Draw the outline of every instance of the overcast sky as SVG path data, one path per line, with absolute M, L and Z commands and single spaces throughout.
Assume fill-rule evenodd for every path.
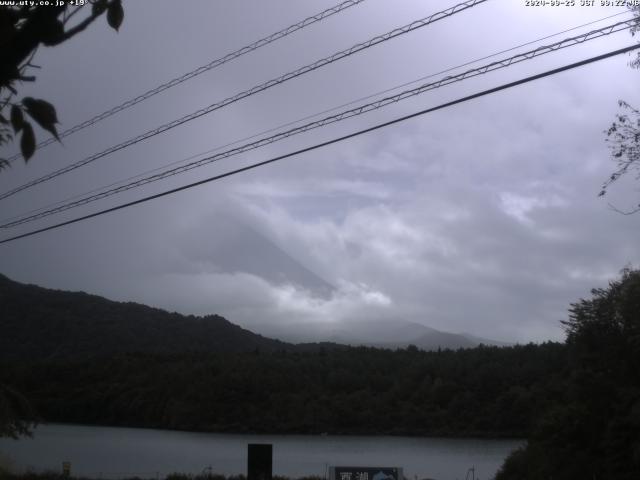
M 566 318 L 568 305 L 615 278 L 622 267 L 640 265 L 640 217 L 615 214 L 608 202 L 624 210 L 638 202 L 640 185 L 630 177 L 613 187 L 606 199 L 596 198 L 602 183 L 614 169 L 603 135 L 618 110 L 618 98 L 640 106 L 640 71 L 629 68 L 627 54 L 433 113 L 274 164 L 141 205 L 0 246 L 0 272 L 15 280 L 57 289 L 82 290 L 120 301 L 134 301 L 184 313 L 216 313 L 257 332 L 267 324 L 290 325 L 341 324 L 364 319 L 412 321 L 450 332 L 464 332 L 500 340 L 521 342 L 563 339 L 560 321 Z M 2 220 L 109 184 L 290 122 L 515 46 L 621 12 L 621 7 L 527 7 L 524 0 L 493 0 L 256 95 L 0 202 Z M 57 106 L 61 130 L 337 3 L 333 0 L 209 1 L 126 1 L 123 28 L 116 34 L 102 19 L 78 37 L 60 47 L 40 49 L 34 62 L 42 66 L 35 85 L 25 85 L 19 93 L 49 100 Z M 146 131 L 369 38 L 456 4 L 455 0 L 366 0 L 361 4 L 169 90 L 37 153 L 29 164 L 18 163 L 0 174 L 2 192 Z M 4 238 L 291 151 L 526 76 L 632 44 L 630 33 L 623 32 L 427 93 L 375 112 L 335 124 L 41 221 L 2 232 Z M 497 59 L 610 24 L 629 16 L 622 15 L 501 55 Z M 458 73 L 491 60 L 453 70 Z

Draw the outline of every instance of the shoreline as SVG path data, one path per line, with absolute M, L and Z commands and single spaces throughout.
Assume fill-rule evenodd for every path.
M 40 421 L 32 431 L 33 434 L 38 426 L 56 427 L 54 426 L 72 427 L 127 429 L 144 430 L 158 432 L 234 436 L 255 436 L 288 437 L 300 436 L 317 438 L 326 437 L 336 437 L 375 438 L 379 439 L 388 438 L 402 438 L 444 440 L 471 440 L 494 441 L 526 441 L 526 434 L 518 435 L 506 435 L 478 434 L 472 435 L 444 434 L 440 433 L 427 435 L 402 432 L 383 433 L 361 432 L 303 432 L 299 431 L 287 432 L 277 432 L 246 430 L 213 430 L 199 429 L 195 430 L 165 427 L 92 423 L 78 423 L 55 421 Z M 27 439 L 29 437 L 21 437 Z

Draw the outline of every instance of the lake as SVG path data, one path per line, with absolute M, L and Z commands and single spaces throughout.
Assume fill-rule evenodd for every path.
M 71 462 L 71 475 L 111 478 L 134 476 L 149 478 L 162 477 L 171 472 L 198 473 L 211 466 L 211 472 L 226 474 L 246 474 L 247 443 L 273 443 L 273 474 L 293 477 L 311 475 L 324 476 L 328 466 L 379 466 L 402 467 L 407 478 L 446 480 L 464 479 L 469 468 L 475 467 L 475 478 L 483 480 L 492 478 L 506 456 L 524 442 L 517 440 L 454 439 L 399 437 L 218 434 L 183 432 L 147 429 L 48 424 L 37 427 L 33 438 L 20 440 L 0 439 L 0 463 L 8 463 L 16 470 L 32 469 L 37 471 L 48 469 L 60 471 L 63 460 Z

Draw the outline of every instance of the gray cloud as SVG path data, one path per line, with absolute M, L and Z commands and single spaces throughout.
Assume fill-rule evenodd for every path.
M 618 97 L 638 104 L 637 77 L 621 57 L 458 106 L 168 198 L 0 247 L 0 271 L 16 279 L 54 288 L 83 290 L 121 300 L 132 300 L 187 313 L 218 313 L 259 332 L 268 325 L 324 331 L 362 320 L 408 320 L 445 330 L 521 342 L 563 338 L 560 326 L 570 302 L 587 295 L 591 287 L 602 286 L 627 264 L 639 265 L 638 218 L 615 214 L 596 193 L 613 166 L 602 135 L 617 110 Z M 514 2 L 490 2 L 485 6 L 242 102 L 32 191 L 3 202 L 3 218 L 219 146 L 277 125 L 529 40 L 614 13 L 611 9 L 528 9 Z M 260 1 L 221 6 L 206 1 L 180 10 L 171 2 L 156 2 L 153 9 L 140 2 L 127 7 L 126 27 L 117 36 L 103 25 L 86 32 L 82 41 L 42 52 L 39 81 L 24 92 L 54 100 L 67 127 L 144 90 L 329 5 L 282 1 L 280 9 Z M 351 44 L 447 6 L 451 2 L 407 2 L 390 10 L 386 2 L 371 0 L 280 45 L 274 45 L 180 87 L 47 150 L 29 164 L 0 175 L 1 191 Z M 620 35 L 446 88 L 372 114 L 297 137 L 144 189 L 146 194 L 289 151 L 507 81 L 628 44 L 629 34 Z M 625 181 L 612 190 L 609 200 L 623 209 L 638 198 L 637 182 Z M 104 207 L 142 195 L 140 191 L 99 204 Z M 94 210 L 88 206 L 61 218 Z M 100 67 L 85 67 L 98 59 Z

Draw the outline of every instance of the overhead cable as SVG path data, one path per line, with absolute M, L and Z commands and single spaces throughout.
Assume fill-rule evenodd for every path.
M 399 89 L 439 75 L 453 71 L 505 53 L 555 37 L 618 16 L 628 14 L 624 11 L 573 27 L 493 53 L 425 76 L 376 92 L 298 119 L 284 123 L 216 147 L 207 150 L 131 176 L 91 190 L 24 212 L 0 220 L 0 224 L 61 205 L 90 194 L 102 191 L 109 188 L 159 171 L 165 168 L 183 163 L 188 161 L 261 136 L 299 123 L 340 109 Z
M 381 43 L 426 26 L 487 1 L 488 0 L 468 0 L 447 9 L 375 37 L 312 63 L 235 95 L 153 129 L 119 144 L 38 178 L 4 193 L 0 194 L 0 201 L 19 192 L 67 173 L 113 153 L 157 135 L 190 121 L 198 118 L 238 101 L 277 85 L 315 70 Z
M 494 71 L 559 50 L 576 45 L 627 29 L 636 24 L 636 20 L 626 20 L 580 35 L 569 38 L 475 68 L 456 75 L 448 76 L 434 82 L 424 84 L 412 89 L 329 116 L 253 142 L 170 169 L 160 173 L 139 179 L 135 181 L 46 210 L 38 213 L 0 224 L 1 229 L 9 228 L 44 218 L 48 216 L 99 200 L 157 181 L 233 156 L 321 127 L 382 108 L 386 106 L 450 84 L 458 82 Z
M 630 46 L 616 50 L 594 57 L 570 64 L 489 89 L 404 116 L 339 137 L 292 152 L 217 175 L 185 185 L 96 212 L 42 228 L 1 240 L 0 244 L 6 243 L 38 234 L 126 208 L 153 200 L 215 181 L 237 174 L 330 145 L 352 138 L 435 111 L 450 107 L 468 101 L 540 79 L 612 57 L 639 49 L 640 44 L 635 44 Z
M 343 2 L 281 30 L 210 62 L 158 86 L 134 98 L 124 102 L 87 120 L 65 130 L 57 135 L 60 139 L 73 134 L 154 96 L 166 90 L 251 52 L 285 37 L 295 32 L 358 4 L 366 0 L 348 0 Z M 55 138 L 51 137 L 37 144 L 37 150 L 56 142 Z M 12 162 L 21 157 L 21 154 L 15 154 L 7 160 Z

